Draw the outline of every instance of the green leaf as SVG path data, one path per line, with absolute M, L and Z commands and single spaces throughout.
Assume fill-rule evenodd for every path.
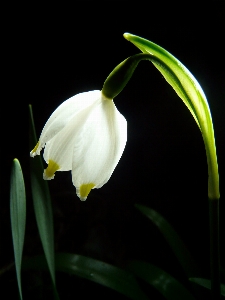
M 56 269 L 60 271 L 75 275 L 97 283 L 112 289 L 126 296 L 131 299 L 138 300 L 147 300 L 147 297 L 140 288 L 137 282 L 131 273 L 119 268 L 101 261 L 91 258 L 80 255 L 64 253 L 60 253 L 55 255 L 56 261 Z M 44 257 L 38 257 L 34 258 L 23 260 L 23 268 L 27 269 L 32 268 L 40 269 L 44 269 L 46 265 Z
M 69 254 L 57 254 L 56 263 L 57 269 L 66 272 L 71 273 L 76 275 L 90 280 L 113 289 L 122 294 L 123 294 L 132 299 L 148 299 L 140 289 L 136 281 L 132 275 L 124 270 L 98 260 L 83 256 L 79 255 Z
M 211 281 L 207 279 L 199 278 L 189 278 L 190 281 L 195 283 L 210 290 L 211 288 Z M 224 296 L 225 296 L 225 285 L 223 284 L 221 284 L 221 295 Z
M 162 234 L 170 246 L 176 257 L 181 265 L 187 276 L 188 277 L 193 277 L 193 274 L 200 274 L 200 271 L 196 263 L 187 249 L 182 240 L 172 226 L 167 222 L 163 216 L 154 210 L 145 206 L 137 204 L 135 206 L 146 216 L 155 224 Z
M 140 261 L 133 261 L 129 264 L 129 268 L 134 274 L 138 276 L 144 280 L 159 291 L 166 299 L 171 300 L 193 300 L 195 299 L 191 293 L 179 282 L 173 277 L 172 276 L 161 269 L 149 263 L 144 262 Z
M 187 68 L 176 58 L 166 50 L 152 42 L 137 36 L 125 32 L 124 37 L 131 42 L 144 53 L 152 54 L 153 58 L 151 60 L 154 65 L 157 68 L 183 101 L 191 113 L 201 131 L 205 145 L 208 165 L 209 182 L 208 187 L 208 193 L 209 199 L 219 199 L 219 180 L 217 160 L 215 141 L 213 125 L 209 106 L 205 95 L 201 87 L 197 81 Z
M 10 211 L 11 221 L 12 235 L 14 252 L 15 260 L 15 265 L 20 298 L 23 299 L 22 295 L 21 278 L 21 266 L 22 256 L 24 241 L 25 232 L 26 214 L 26 201 L 25 188 L 23 176 L 21 167 L 19 161 L 16 159 L 14 159 L 11 173 L 10 196 Z
M 53 217 L 51 199 L 49 190 L 47 182 L 43 178 L 43 172 L 44 170 L 41 158 L 42 157 L 38 156 L 30 159 L 31 163 L 31 184 L 33 201 L 35 214 L 39 232 L 44 251 L 51 276 L 54 286 L 55 284 L 55 270 L 54 247 L 54 240 L 53 221 Z M 30 104 L 29 108 L 30 116 L 30 149 L 32 149 L 37 142 L 36 134 L 33 117 L 32 108 Z

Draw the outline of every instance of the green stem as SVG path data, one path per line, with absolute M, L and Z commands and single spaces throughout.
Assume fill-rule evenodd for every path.
M 211 289 L 212 299 L 214 300 L 221 299 L 220 280 L 220 260 L 219 239 L 219 199 L 209 199 L 209 207 L 210 229 L 210 253 L 211 275 Z

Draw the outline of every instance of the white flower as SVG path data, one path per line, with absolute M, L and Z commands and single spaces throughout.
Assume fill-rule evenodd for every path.
M 65 171 L 72 170 L 72 179 L 73 183 L 76 188 L 78 197 L 85 201 L 91 189 L 101 187 L 108 181 L 118 162 L 123 152 L 127 138 L 127 124 L 125 118 L 120 114 L 112 100 L 105 97 L 100 90 L 96 90 L 75 95 L 61 104 L 52 114 L 43 128 L 39 141 L 30 154 L 33 157 L 40 154 L 41 149 L 45 146 L 44 153 L 44 158 L 48 165 L 44 172 L 43 179 L 53 179 L 55 171 Z

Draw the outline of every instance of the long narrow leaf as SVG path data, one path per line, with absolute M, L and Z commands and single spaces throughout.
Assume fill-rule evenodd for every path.
M 210 290 L 211 288 L 211 281 L 207 279 L 199 278 L 189 278 L 190 281 L 195 283 Z M 225 296 L 225 285 L 223 284 L 221 284 L 221 295 L 224 296 Z
M 112 289 L 126 296 L 131 299 L 136 300 L 147 300 L 148 298 L 140 288 L 137 282 L 131 273 L 119 268 L 101 261 L 88 257 L 83 256 L 81 255 L 64 253 L 60 253 L 55 255 L 56 261 L 56 269 L 60 271 L 75 275 L 97 283 Z M 23 268 L 26 269 L 34 268 L 39 269 L 45 269 L 46 267 L 45 259 L 39 256 L 34 258 L 23 260 Z
M 151 60 L 155 66 L 157 68 L 183 101 L 190 111 L 201 131 L 205 146 L 208 164 L 208 172 L 209 176 L 208 193 L 209 199 L 219 199 L 220 196 L 219 191 L 219 179 L 217 159 L 213 125 L 209 106 L 206 97 L 198 82 L 185 66 L 176 58 L 166 50 L 154 43 L 150 41 L 125 32 L 124 37 L 131 42 L 143 52 L 148 53 L 157 58 L 156 60 L 152 59 Z
M 21 268 L 22 256 L 24 241 L 25 232 L 26 214 L 26 201 L 25 188 L 23 176 L 21 167 L 19 161 L 14 158 L 11 175 L 10 196 L 10 210 L 11 222 L 12 234 L 14 253 L 15 261 L 15 265 L 20 298 L 23 299 L 22 295 L 21 278 Z
M 51 200 L 47 182 L 43 178 L 43 171 L 44 169 L 40 155 L 34 159 L 31 159 L 31 184 L 33 200 L 35 214 L 39 232 L 44 251 L 51 276 L 52 280 L 55 286 L 55 271 L 54 248 L 54 240 L 53 221 L 53 217 Z M 29 106 L 30 112 L 30 150 L 37 142 L 36 134 L 31 105 Z
M 186 274 L 188 278 L 193 276 L 193 274 L 200 274 L 200 271 L 196 263 L 187 249 L 182 240 L 174 229 L 166 219 L 160 214 L 154 210 L 145 206 L 137 204 L 135 206 L 146 216 L 156 225 L 170 246 L 175 255 L 182 267 Z
M 191 293 L 179 282 L 169 274 L 157 267 L 151 264 L 145 262 L 139 261 L 134 261 L 129 264 L 129 268 L 134 274 L 138 276 L 144 280 L 159 291 L 167 300 L 193 300 L 195 299 Z

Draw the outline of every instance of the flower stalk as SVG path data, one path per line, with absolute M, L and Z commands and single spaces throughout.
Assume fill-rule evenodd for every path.
M 220 277 L 220 255 L 219 234 L 219 199 L 217 199 L 213 200 L 209 199 L 209 210 L 210 232 L 210 256 L 211 278 L 211 288 L 212 300 L 216 300 L 221 298 Z
M 155 67 L 159 70 L 166 80 L 173 88 L 178 95 L 183 101 L 191 113 L 197 124 L 201 132 L 205 146 L 208 166 L 208 199 L 220 199 L 219 184 L 219 178 L 217 158 L 213 124 L 210 109 L 205 95 L 199 83 L 186 67 L 175 57 L 163 48 L 152 42 L 137 36 L 125 32 L 124 37 L 131 42 L 144 53 L 152 54 L 152 58 L 151 60 Z
M 219 186 L 219 178 L 217 158 L 215 141 L 213 124 L 210 109 L 205 95 L 201 87 L 195 78 L 183 64 L 171 54 L 163 48 L 152 42 L 137 36 L 125 32 L 124 37 L 131 42 L 144 53 L 150 54 L 154 57 L 150 60 L 160 72 L 182 100 L 189 110 L 194 118 L 202 134 L 205 147 L 208 167 L 208 190 L 210 225 L 210 249 L 211 271 L 211 287 L 212 299 L 216 300 L 220 298 L 220 262 L 219 239 L 219 201 L 220 197 Z

